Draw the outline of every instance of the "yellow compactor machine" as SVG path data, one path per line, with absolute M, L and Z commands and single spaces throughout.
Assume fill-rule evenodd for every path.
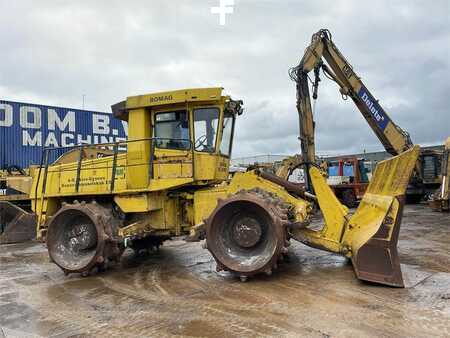
M 396 248 L 404 201 L 404 193 L 418 156 L 419 147 L 415 146 L 396 157 L 379 163 L 359 208 L 352 214 L 338 201 L 317 168 L 311 167 L 309 171 L 315 195 L 306 192 L 298 186 L 280 178 L 257 170 L 235 174 L 232 179 L 227 179 L 236 119 L 242 112 L 242 102 L 223 95 L 221 87 L 181 90 L 130 97 L 112 107 L 115 117 L 128 122 L 129 133 L 127 142 L 100 145 L 112 151 L 110 155 L 95 159 L 83 159 L 83 146 L 79 147 L 80 156 L 75 162 L 48 164 L 45 160 L 53 149 L 45 149 L 43 165 L 34 177 L 31 194 L 33 209 L 37 215 L 37 237 L 46 240 L 50 257 L 64 272 L 88 274 L 92 271 L 106 268 L 110 262 L 118 261 L 126 247 L 136 250 L 158 246 L 173 236 L 184 235 L 191 239 L 206 237 L 206 246 L 217 262 L 217 270 L 226 270 L 244 279 L 260 273 L 271 274 L 282 257 L 287 253 L 290 239 L 297 240 L 309 246 L 341 254 L 351 259 L 358 279 L 396 286 L 404 286 Z M 319 202 L 324 218 L 324 226 L 316 231 L 309 227 L 313 198 Z

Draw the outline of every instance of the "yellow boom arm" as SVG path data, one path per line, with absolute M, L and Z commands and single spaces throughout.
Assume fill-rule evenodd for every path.
M 298 65 L 290 70 L 290 76 L 297 84 L 297 108 L 299 116 L 301 148 L 304 160 L 308 164 L 315 162 L 314 127 L 314 121 L 309 90 L 308 73 L 314 71 L 315 78 L 313 82 L 313 100 L 317 99 L 317 92 L 320 79 L 319 75 L 321 68 L 325 75 L 337 83 L 344 98 L 350 97 L 354 102 L 387 151 L 395 156 L 413 147 L 409 134 L 395 124 L 356 74 L 351 66 L 332 41 L 331 34 L 328 30 L 322 29 L 312 36 L 311 44 L 307 48 L 303 57 Z

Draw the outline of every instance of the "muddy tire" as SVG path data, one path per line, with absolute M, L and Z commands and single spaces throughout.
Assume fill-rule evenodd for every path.
M 123 251 L 116 238 L 117 231 L 120 221 L 113 217 L 111 209 L 100 205 L 94 202 L 88 203 L 83 203 L 65 204 L 56 214 L 52 216 L 48 225 L 47 239 L 47 246 L 49 254 L 51 260 L 63 270 L 65 274 L 76 273 L 88 274 L 95 269 L 100 270 L 104 270 L 110 262 L 118 261 Z
M 259 189 L 255 189 L 248 191 L 243 191 L 224 200 L 219 200 L 217 206 L 207 221 L 206 234 L 206 246 L 216 260 L 218 271 L 223 270 L 229 271 L 240 276 L 244 281 L 247 277 L 260 273 L 271 274 L 283 254 L 287 254 L 287 248 L 289 244 L 287 240 L 287 230 L 289 207 L 274 195 Z

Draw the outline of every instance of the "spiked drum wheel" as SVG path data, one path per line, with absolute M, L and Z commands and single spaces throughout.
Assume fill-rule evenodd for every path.
M 217 261 L 217 270 L 227 270 L 235 273 L 244 278 L 262 272 L 270 274 L 275 267 L 280 256 L 286 252 L 286 238 L 287 210 L 280 206 L 280 201 L 270 194 L 261 190 L 243 191 L 225 200 L 220 201 L 208 220 L 206 233 L 207 247 Z
M 86 274 L 95 267 L 104 267 L 108 260 L 116 260 L 120 257 L 121 251 L 112 237 L 114 221 L 106 208 L 102 207 L 95 203 L 77 203 L 64 206 L 52 217 L 48 228 L 47 241 L 47 245 L 50 258 L 67 274 L 76 272 Z

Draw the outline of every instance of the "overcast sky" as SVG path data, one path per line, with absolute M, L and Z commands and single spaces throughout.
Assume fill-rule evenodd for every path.
M 82 106 L 82 95 L 86 94 L 86 109 L 108 111 L 110 106 L 128 96 L 158 91 L 196 87 L 223 86 L 228 94 L 245 101 L 245 113 L 239 118 L 233 157 L 267 154 L 291 154 L 299 152 L 297 115 L 295 105 L 295 84 L 288 78 L 288 69 L 298 63 L 313 33 L 322 28 L 329 28 L 337 45 L 353 66 L 356 72 L 396 123 L 409 132 L 414 142 L 424 144 L 442 143 L 450 133 L 450 1 L 379 0 L 375 1 L 315 1 L 235 0 L 234 13 L 227 16 L 225 26 L 219 25 L 219 16 L 210 13 L 210 8 L 218 5 L 219 0 L 122 1 L 0 0 L 0 39 L 2 47 L 0 67 L 0 98 L 4 99 L 78 108 Z M 381 145 L 351 101 L 342 101 L 335 84 L 324 80 L 321 84 L 316 111 L 316 136 L 318 154 L 328 154 L 383 150 Z

